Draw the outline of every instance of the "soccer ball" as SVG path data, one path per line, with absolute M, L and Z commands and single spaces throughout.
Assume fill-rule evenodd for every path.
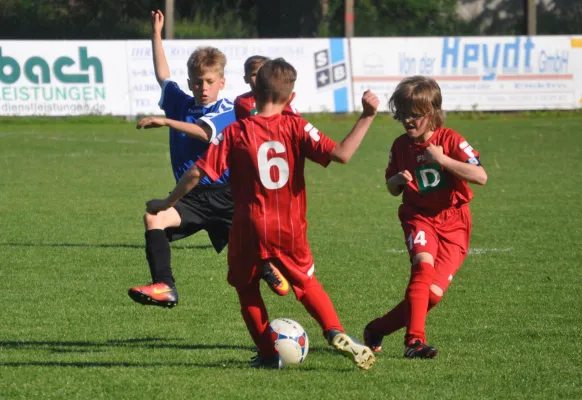
M 274 341 L 276 350 L 277 349 L 284 364 L 299 364 L 303 362 L 308 353 L 309 343 L 307 335 L 305 331 L 299 323 L 293 320 L 285 318 L 281 318 L 271 321 L 270 325 L 271 335 Z

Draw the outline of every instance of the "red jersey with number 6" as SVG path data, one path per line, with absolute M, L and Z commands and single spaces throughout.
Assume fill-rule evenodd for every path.
M 226 169 L 230 169 L 230 181 L 234 204 L 234 213 L 229 242 L 229 262 L 240 257 L 277 258 L 281 253 L 292 256 L 297 263 L 305 265 L 313 261 L 307 240 L 306 197 L 304 170 L 305 158 L 327 167 L 330 161 L 330 153 L 337 144 L 301 117 L 277 114 L 269 117 L 252 116 L 230 125 L 216 137 L 204 156 L 197 161 L 197 165 L 213 180 L 218 179 Z
M 426 143 L 417 143 L 407 135 L 403 134 L 394 141 L 391 149 L 389 162 L 385 176 L 387 180 L 401 171 L 408 170 L 414 179 L 406 185 L 403 192 L 403 206 L 407 206 L 421 213 L 434 214 L 451 207 L 459 207 L 463 204 L 468 203 L 473 198 L 473 194 L 466 181 L 462 180 L 445 170 L 437 163 L 425 161 L 424 154 L 427 146 L 431 143 L 437 146 L 442 146 L 444 154 L 458 161 L 480 165 L 479 153 L 470 146 L 466 140 L 454 130 L 447 128 L 438 128 Z

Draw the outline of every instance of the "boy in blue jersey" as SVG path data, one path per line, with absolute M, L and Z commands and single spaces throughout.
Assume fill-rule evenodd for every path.
M 170 128 L 170 151 L 172 167 L 176 181 L 205 153 L 209 145 L 224 128 L 236 120 L 233 104 L 225 99 L 218 99 L 219 92 L 225 85 L 224 70 L 227 57 L 219 50 L 212 47 L 197 48 L 187 61 L 189 89 L 193 92 L 194 97 L 183 92 L 176 83 L 170 79 L 170 70 L 163 50 L 161 35 L 164 19 L 160 10 L 152 13 L 152 45 L 155 74 L 162 91 L 159 104 L 167 117 L 148 117 L 139 121 L 137 128 L 154 128 L 166 126 Z M 134 301 L 146 305 L 155 305 L 171 308 L 179 302 L 170 263 L 171 255 L 169 243 L 189 236 L 201 230 L 206 230 L 213 246 L 218 253 L 226 246 L 234 210 L 228 179 L 229 172 L 227 170 L 219 179 L 213 182 L 207 178 L 173 207 L 160 213 L 144 215 L 146 252 L 152 278 L 152 284 L 130 288 L 128 294 Z

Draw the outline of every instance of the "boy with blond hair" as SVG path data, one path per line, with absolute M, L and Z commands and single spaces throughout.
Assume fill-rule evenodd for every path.
M 205 178 L 218 179 L 227 168 L 231 167 L 231 182 L 235 208 L 228 252 L 228 281 L 237 291 L 243 318 L 259 353 L 251 362 L 251 367 L 279 369 L 283 366 L 270 333 L 268 314 L 259 287 L 262 267 L 267 263 L 276 266 L 289 281 L 297 298 L 313 318 L 319 323 L 328 342 L 362 369 L 370 369 L 376 360 L 371 349 L 357 342 L 345 333 L 330 298 L 316 278 L 314 261 L 307 241 L 306 200 L 304 166 L 306 158 L 325 167 L 332 161 L 347 163 L 358 148 L 375 116 L 379 101 L 373 93 L 367 91 L 362 98 L 363 113 L 343 141 L 337 144 L 301 117 L 281 114 L 294 97 L 293 91 L 296 75 L 294 67 L 282 59 L 268 60 L 259 70 L 256 80 L 256 95 L 258 114 L 241 120 L 229 126 L 201 159 L 185 173 L 171 194 L 164 200 L 152 200 L 147 203 L 148 212 L 155 214 L 168 209 Z
M 188 86 L 194 96 L 183 92 L 175 81 L 171 80 L 170 71 L 163 48 L 161 36 L 164 20 L 162 12 L 158 10 L 151 13 L 153 59 L 156 78 L 162 90 L 159 106 L 164 110 L 166 117 L 146 117 L 139 121 L 137 128 L 155 128 L 167 126 L 169 131 L 171 164 L 176 182 L 205 153 L 209 146 L 226 127 L 235 121 L 233 104 L 225 99 L 217 99 L 225 84 L 224 71 L 227 57 L 218 49 L 213 47 L 201 47 L 196 49 L 187 61 L 188 75 Z M 220 253 L 227 243 L 234 210 L 229 180 L 229 170 L 225 171 L 214 180 L 204 179 L 196 189 L 189 192 L 178 202 L 163 212 L 153 214 L 148 212 L 144 215 L 146 250 L 146 255 L 152 279 L 151 284 L 129 288 L 128 294 L 134 301 L 146 305 L 155 305 L 170 308 L 178 305 L 178 294 L 172 272 L 170 242 L 187 237 L 201 230 L 206 230 L 216 252 Z
M 376 352 L 380 351 L 382 338 L 406 326 L 404 358 L 435 358 L 438 350 L 426 344 L 425 322 L 428 311 L 438 304 L 468 252 L 472 223 L 468 204 L 474 196 L 467 183 L 485 184 L 488 176 L 481 164 L 478 152 L 472 148 L 464 138 L 452 129 L 443 127 L 442 97 L 439 86 L 432 78 L 421 76 L 412 76 L 401 81 L 390 99 L 389 104 L 396 120 L 401 122 L 406 132 L 395 140 L 390 151 L 389 161 L 385 176 L 388 192 L 394 196 L 403 195 L 398 212 L 411 262 L 411 275 L 404 300 L 385 315 L 370 322 L 364 330 L 364 342 Z

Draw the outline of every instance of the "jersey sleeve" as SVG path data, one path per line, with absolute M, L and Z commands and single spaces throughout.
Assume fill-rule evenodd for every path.
M 233 126 L 229 127 L 215 137 L 212 141 L 208 149 L 204 155 L 196 161 L 196 165 L 205 172 L 212 181 L 219 179 L 228 168 L 228 160 L 230 147 L 233 137 L 233 133 L 236 128 Z
M 330 155 L 337 143 L 325 135 L 310 123 L 301 118 L 293 118 L 298 124 L 298 136 L 300 139 L 300 146 L 306 158 L 325 167 L 331 162 Z
M 209 113 L 205 115 L 198 119 L 198 123 L 202 122 L 208 125 L 212 129 L 212 134 L 211 141 L 215 138 L 229 125 L 236 121 L 236 118 L 233 103 L 226 99 L 221 99 L 221 103 L 216 112 Z
M 180 118 L 180 112 L 183 104 L 191 100 L 192 96 L 188 95 L 180 89 L 177 83 L 167 78 L 163 83 L 161 97 L 159 101 L 159 105 L 162 110 L 164 110 L 166 117 L 179 120 Z
M 447 146 L 445 150 L 445 154 L 454 159 L 459 161 L 476 165 L 481 165 L 479 152 L 472 147 L 467 141 L 466 139 L 456 132 L 452 131 L 452 136 L 450 141 L 448 141 Z
M 396 156 L 397 152 L 395 151 L 396 149 L 396 141 L 395 141 L 392 146 L 389 153 L 388 165 L 385 172 L 385 179 L 386 181 L 399 172 L 400 172 L 397 163 Z

